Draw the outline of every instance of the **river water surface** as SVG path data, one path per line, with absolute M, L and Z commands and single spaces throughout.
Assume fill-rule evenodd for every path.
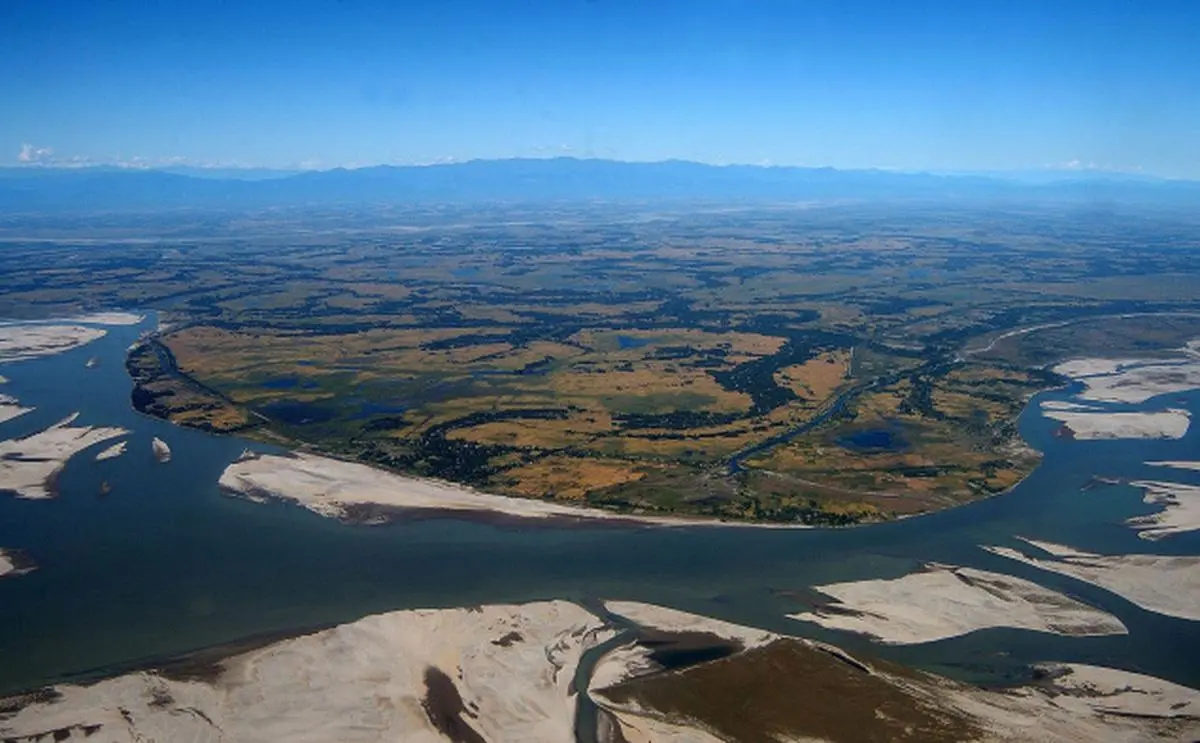
M 1031 661 L 1079 661 L 1125 668 L 1200 687 L 1200 624 L 1147 612 L 1104 590 L 983 552 L 978 545 L 1014 545 L 1015 534 L 1103 553 L 1200 554 L 1200 533 L 1179 535 L 1156 543 L 1141 540 L 1121 521 L 1154 510 L 1128 485 L 1086 487 L 1095 475 L 1200 483 L 1200 474 L 1145 467 L 1147 460 L 1200 459 L 1200 425 L 1179 441 L 1088 442 L 1054 438 L 1055 424 L 1030 405 L 1021 419 L 1021 435 L 1046 458 L 1030 477 L 1008 494 L 930 516 L 843 530 L 498 526 L 449 518 L 371 527 L 347 526 L 282 503 L 261 505 L 221 496 L 216 485 L 220 472 L 245 449 L 263 446 L 189 430 L 139 415 L 129 407 L 130 382 L 123 368 L 125 350 L 153 319 L 140 327 L 114 327 L 97 342 L 57 356 L 0 365 L 7 382 L 0 390 L 38 409 L 0 425 L 0 439 L 30 434 L 78 411 L 80 424 L 118 425 L 131 430 L 128 453 L 111 461 L 93 461 L 102 444 L 71 459 L 58 481 L 60 493 L 54 500 L 30 501 L 0 495 L 0 546 L 25 549 L 40 567 L 30 574 L 0 581 L 0 694 L 99 673 L 251 636 L 354 620 L 370 613 L 402 608 L 459 606 L 556 598 L 641 600 L 832 642 L 968 679 L 998 683 L 1013 679 Z M 1016 575 L 1066 592 L 1116 615 L 1131 629 L 1128 636 L 1077 639 L 1016 630 L 992 630 L 921 646 L 891 649 L 785 618 L 803 607 L 796 594 L 821 583 L 903 575 L 924 561 L 946 562 Z M 173 459 L 160 465 L 151 454 L 150 440 L 157 435 L 171 444 Z M 1172 403 L 1200 414 L 1200 392 L 1172 396 Z M 1039 397 L 1063 399 L 1067 392 L 1054 390 Z M 102 481 L 112 484 L 111 494 L 99 497 Z

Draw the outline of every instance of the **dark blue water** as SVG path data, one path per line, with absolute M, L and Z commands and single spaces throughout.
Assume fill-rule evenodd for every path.
M 115 460 L 94 462 L 97 447 L 72 459 L 61 477 L 58 499 L 28 502 L 0 495 L 0 545 L 25 549 L 40 565 L 34 573 L 0 581 L 0 691 L 11 691 L 94 670 L 165 656 L 261 633 L 353 620 L 369 613 L 399 608 L 456 606 L 553 598 L 605 598 L 649 601 L 780 631 L 822 639 L 967 678 L 1000 682 L 1031 661 L 1062 660 L 1117 666 L 1200 686 L 1200 625 L 1146 612 L 1103 590 L 985 553 L 980 544 L 1009 544 L 1016 534 L 1108 553 L 1200 554 L 1200 534 L 1147 543 L 1120 522 L 1149 510 L 1137 490 L 1124 486 L 1085 487 L 1094 475 L 1200 481 L 1200 475 L 1143 466 L 1144 461 L 1200 457 L 1200 426 L 1181 441 L 1091 442 L 1054 439 L 1055 424 L 1030 408 L 1020 422 L 1024 437 L 1047 455 L 1042 466 L 1012 493 L 931 516 L 849 530 L 808 530 L 501 527 L 450 518 L 377 527 L 349 527 L 284 504 L 259 505 L 225 497 L 216 489 L 219 473 L 249 445 L 241 440 L 181 429 L 133 413 L 121 359 L 138 328 L 114 328 L 106 338 L 66 354 L 0 367 L 11 382 L 2 389 L 39 409 L 0 426 L 0 438 L 31 433 L 78 410 L 81 422 L 131 428 L 129 453 Z M 818 583 L 902 575 L 927 560 L 979 567 L 1025 577 L 1083 599 L 1122 618 L 1132 632 L 1126 637 L 1070 638 L 1013 630 L 993 630 L 919 647 L 884 648 L 783 617 L 802 608 L 794 594 Z M 165 438 L 175 452 L 171 463 L 158 464 L 149 451 L 153 436 Z M 1200 394 L 1172 395 L 1193 411 L 1200 412 Z M 102 480 L 112 483 L 111 495 L 97 497 Z M 91 355 L 103 362 L 92 370 L 83 366 Z
M 616 335 L 616 341 L 620 350 L 638 349 L 646 346 L 650 344 L 652 339 L 625 335 Z

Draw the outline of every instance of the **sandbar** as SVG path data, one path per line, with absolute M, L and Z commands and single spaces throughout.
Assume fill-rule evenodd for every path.
M 1055 372 L 1083 382 L 1085 390 L 1077 395 L 1079 399 L 1103 402 L 1126 403 L 1141 403 L 1156 396 L 1200 388 L 1200 356 L 1187 351 L 1181 357 L 1166 359 L 1081 359 L 1066 362 L 1053 367 Z
M 95 458 L 96 461 L 102 461 L 119 457 L 125 453 L 127 449 L 127 441 L 122 441 L 104 449 L 98 453 Z
M 72 456 L 96 444 L 129 433 L 125 429 L 112 427 L 71 426 L 78 414 L 74 414 L 47 429 L 23 438 L 0 441 L 0 491 L 9 491 L 22 498 L 36 499 L 53 497 L 53 480 Z
M 389 612 L 288 640 L 200 666 L 130 673 L 86 686 L 59 685 L 54 696 L 33 701 L 0 721 L 0 738 L 38 737 L 59 730 L 50 740 L 101 733 L 97 740 L 118 743 L 152 740 L 375 743 L 400 740 L 417 743 L 529 741 L 551 743 L 574 740 L 575 703 L 574 673 L 584 651 L 613 635 L 599 618 L 571 602 L 553 601 L 521 605 Z
M 154 437 L 151 443 L 152 451 L 156 459 L 161 463 L 165 463 L 170 461 L 172 456 L 171 450 L 167 443 L 158 437 Z
M 106 333 L 104 329 L 74 325 L 8 324 L 0 324 L 0 363 L 20 361 L 64 352 L 102 338 Z
M 0 548 L 0 578 L 10 577 L 15 577 L 32 571 L 35 567 L 33 561 L 26 556 L 23 552 L 16 550 Z
M 1089 409 L 1079 406 L 1068 409 L 1044 405 L 1042 407 L 1043 416 L 1065 423 L 1077 439 L 1179 439 L 1186 435 L 1190 425 L 1190 415 L 1187 410 L 1177 409 L 1149 412 L 1118 412 Z
M 74 322 L 114 326 L 130 326 L 139 324 L 145 319 L 144 315 L 134 313 L 118 311 L 100 312 L 91 313 L 69 319 Z
M 290 501 L 320 515 L 355 523 L 383 523 L 404 512 L 421 512 L 490 514 L 523 519 L 626 522 L 670 526 L 715 526 L 777 528 L 805 528 L 800 525 L 737 523 L 618 513 L 545 501 L 484 493 L 465 486 L 438 480 L 405 476 L 361 464 L 300 452 L 285 455 L 246 453 L 224 470 L 218 481 L 222 492 L 260 502 L 270 499 Z
M 1177 534 L 1200 530 L 1200 486 L 1160 481 L 1134 481 L 1129 484 L 1145 490 L 1144 503 L 1163 506 L 1161 511 L 1152 514 L 1131 518 L 1125 522 L 1136 529 L 1141 538 L 1149 540 L 1158 540 Z
M 1200 622 L 1200 556 L 1171 556 L 1140 554 L 1124 555 L 1102 555 L 1081 551 L 1068 546 L 1022 538 L 1024 542 L 1049 554 L 1048 558 L 1030 556 L 1016 549 L 993 546 L 983 547 L 988 551 L 1045 570 L 1060 573 L 1097 586 L 1113 593 L 1148 611 Z
M 666 607 L 638 602 L 613 600 L 604 602 L 605 609 L 638 625 L 674 633 L 705 633 L 724 639 L 733 640 L 746 648 L 760 647 L 779 639 L 780 635 L 768 631 L 743 626 L 708 617 Z
M 935 641 L 993 627 L 1011 627 L 1063 635 L 1082 636 L 1126 634 L 1128 630 L 1116 617 L 1057 592 L 1019 578 L 965 567 L 931 564 L 921 571 L 890 580 L 869 580 L 817 586 L 816 590 L 835 601 L 807 612 L 788 615 L 793 619 L 815 623 L 825 628 L 853 632 L 869 636 L 885 644 L 915 644 Z
M 11 396 L 0 394 L 0 423 L 13 419 L 32 411 L 34 408 L 20 406 L 19 400 Z

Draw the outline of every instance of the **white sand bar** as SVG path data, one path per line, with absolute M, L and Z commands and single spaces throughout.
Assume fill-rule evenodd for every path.
M 1053 686 L 1065 695 L 1055 700 L 1062 707 L 1144 717 L 1191 717 L 1200 719 L 1200 691 L 1145 675 L 1108 668 L 1077 664 L 1056 664 L 1043 667 L 1054 675 Z
M 32 561 L 22 553 L 17 552 L 0 548 L 0 578 L 19 576 L 32 571 L 34 568 Z
M 9 395 L 0 394 L 0 423 L 13 419 L 32 411 L 35 408 L 24 407 L 20 405 L 19 400 Z
M 1114 616 L 1026 580 L 976 569 L 933 564 L 924 570 L 891 580 L 870 580 L 817 586 L 816 590 L 833 598 L 837 603 L 807 612 L 789 615 L 793 619 L 812 622 L 826 628 L 865 634 L 887 644 L 917 644 L 963 635 L 981 629 L 996 627 L 1012 627 L 1064 635 L 1110 635 L 1127 633 L 1125 626 Z
M 70 319 L 75 322 L 114 326 L 130 326 L 139 324 L 145 319 L 144 315 L 134 313 L 118 311 L 96 312 Z
M 100 451 L 95 457 L 96 461 L 102 461 L 119 457 L 125 453 L 127 449 L 127 441 L 121 441 Z
M 35 736 L 63 728 L 84 739 L 84 726 L 100 726 L 96 740 L 113 743 L 140 741 L 339 743 L 446 743 L 430 716 L 450 720 L 487 742 L 558 743 L 573 740 L 575 700 L 570 687 L 582 652 L 612 635 L 599 619 L 575 604 L 559 601 L 513 606 L 490 606 L 473 609 L 399 611 L 370 617 L 310 635 L 287 640 L 225 660 L 221 671 L 210 681 L 176 681 L 153 672 L 128 674 L 87 686 L 57 686 L 58 699 L 29 705 L 0 722 L 0 738 Z
M 1194 471 L 1200 471 L 1200 461 L 1155 461 L 1144 463 L 1150 466 L 1163 467 Z
M 154 437 L 151 443 L 152 451 L 155 457 L 159 462 L 163 463 L 170 462 L 172 455 L 171 450 L 167 443 L 158 437 Z
M 0 363 L 18 361 L 64 352 L 86 344 L 103 337 L 107 332 L 103 329 L 76 325 L 0 324 Z
M 55 476 L 75 454 L 96 444 L 129 433 L 124 429 L 113 427 L 76 427 L 71 425 L 77 416 L 76 414 L 40 432 L 24 438 L 0 441 L 0 491 L 11 491 L 19 497 L 34 499 L 52 497 L 51 483 Z
M 1077 439 L 1085 440 L 1106 439 L 1179 439 L 1186 435 L 1190 425 L 1190 413 L 1182 409 L 1172 409 L 1150 412 L 1119 412 L 1073 409 L 1069 410 L 1043 405 L 1042 412 L 1046 417 L 1063 422 L 1071 429 Z
M 1025 539 L 1027 543 L 1050 554 L 1050 558 L 1032 557 L 1018 550 L 1002 547 L 983 547 L 989 551 L 1045 570 L 1064 574 L 1105 589 L 1149 611 L 1200 622 L 1200 556 L 1122 555 L 1101 555 L 1079 551 L 1064 545 Z
M 1156 513 L 1129 519 L 1126 523 L 1138 531 L 1141 538 L 1149 540 L 1158 540 L 1172 535 L 1200 530 L 1200 486 L 1160 481 L 1134 481 L 1129 484 L 1145 490 L 1144 503 L 1162 506 L 1162 510 Z
M 608 519 L 671 526 L 724 525 L 720 522 L 670 517 L 628 515 L 537 500 L 488 494 L 461 485 L 437 480 L 404 476 L 364 465 L 305 453 L 286 455 L 261 455 L 248 452 L 225 469 L 218 481 L 222 491 L 258 502 L 273 498 L 293 502 L 322 516 L 350 520 L 363 520 L 353 511 L 366 508 L 375 512 L 368 522 L 386 519 L 379 511 L 389 509 L 408 509 L 492 513 L 522 518 Z M 761 526 L 757 524 L 733 524 L 737 526 Z M 789 525 L 760 525 L 785 527 Z
M 1179 358 L 1165 359 L 1082 359 L 1066 362 L 1055 367 L 1053 371 L 1084 382 L 1086 389 L 1077 396 L 1085 400 L 1124 403 L 1141 403 L 1155 396 L 1200 388 L 1200 357 L 1193 353 L 1186 353 Z
M 748 648 L 760 647 L 778 639 L 780 635 L 764 630 L 756 629 L 674 609 L 645 603 L 626 601 L 605 601 L 604 606 L 611 613 L 622 617 L 638 625 L 669 632 L 694 632 L 711 634 L 723 639 L 733 640 Z

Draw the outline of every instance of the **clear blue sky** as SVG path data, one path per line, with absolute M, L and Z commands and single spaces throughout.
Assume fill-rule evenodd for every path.
M 456 0 L 1 0 L 0 5 L 0 161 L 179 162 L 277 167 L 357 165 L 563 154 L 635 160 L 688 159 L 709 162 L 949 170 L 1097 167 L 1200 179 L 1200 1 L 1110 0 L 959 0 L 936 2 L 829 0 Z

